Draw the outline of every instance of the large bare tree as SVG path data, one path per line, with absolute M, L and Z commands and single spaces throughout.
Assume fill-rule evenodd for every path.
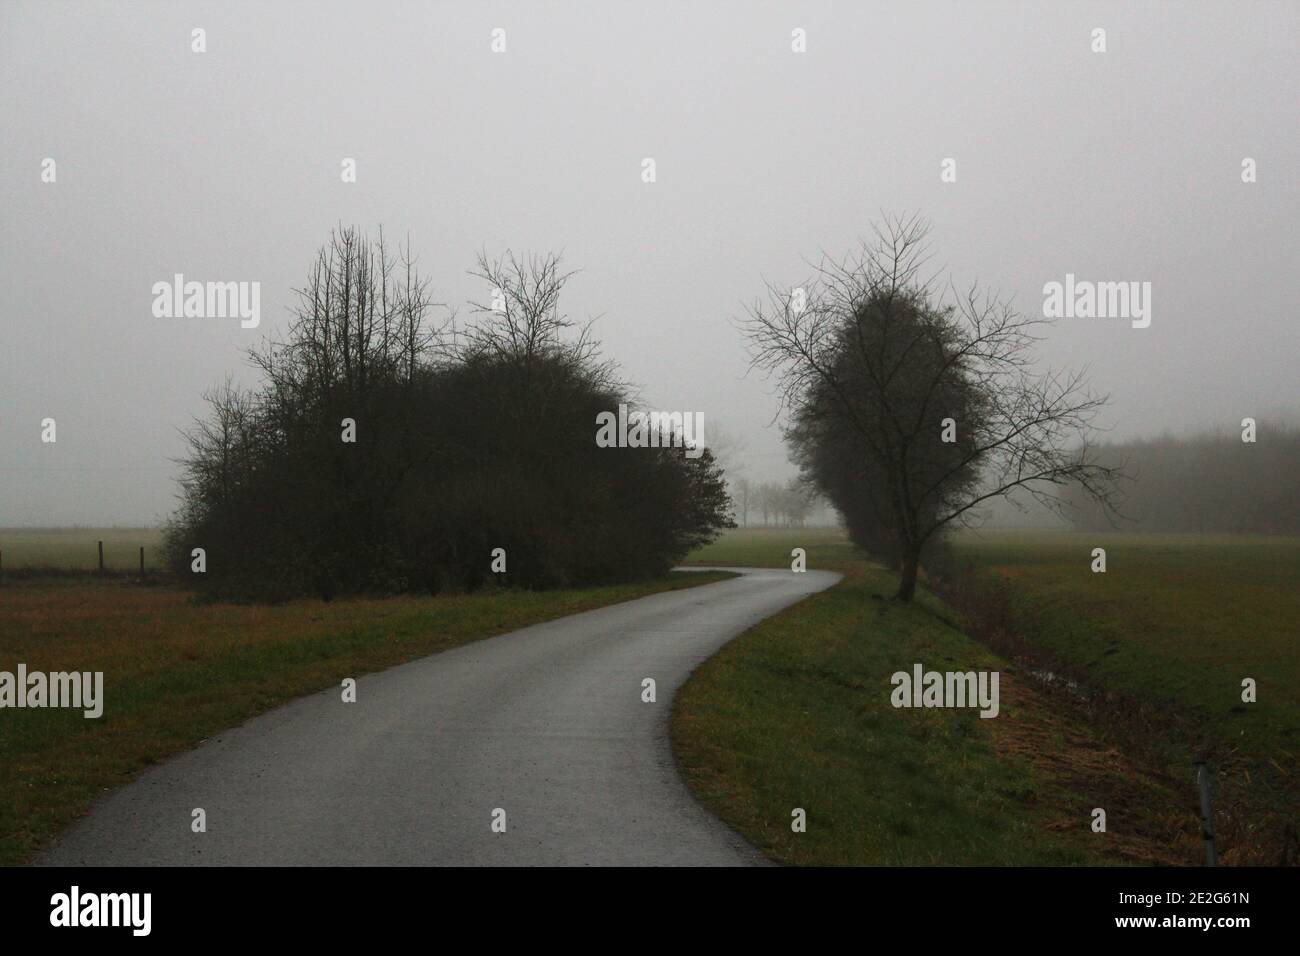
M 1090 392 L 1083 373 L 1036 369 L 1034 349 L 1046 320 L 1017 314 L 1007 303 L 973 286 L 962 292 L 927 274 L 929 223 L 916 216 L 886 218 L 854 253 L 838 261 L 823 257 L 802 287 L 768 285 L 766 299 L 755 304 L 741 324 L 750 342 L 752 365 L 774 376 L 791 425 L 789 433 L 811 478 L 841 511 L 868 515 L 864 525 L 883 529 L 891 544 L 877 551 L 897 558 L 901 570 L 897 599 L 911 601 L 923 550 L 946 528 L 973 521 L 981 504 L 1019 489 L 1057 511 L 1066 504 L 1065 491 L 1086 493 L 1112 511 L 1120 469 L 1100 464 L 1090 440 L 1094 418 L 1107 399 Z M 829 480 L 830 472 L 852 480 Z

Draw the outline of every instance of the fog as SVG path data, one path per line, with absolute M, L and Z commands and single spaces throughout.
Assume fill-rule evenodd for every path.
M 934 266 L 1003 291 L 1026 313 L 1042 312 L 1044 284 L 1079 279 L 1151 283 L 1149 328 L 1121 318 L 1061 318 L 1040 347 L 1046 366 L 1089 366 L 1094 387 L 1114 397 L 1103 422 L 1115 439 L 1238 425 L 1243 417 L 1285 416 L 1296 409 L 1297 191 L 1300 8 L 1292 4 L 962 4 L 254 3 L 6 4 L 0 7 L 0 262 L 8 295 L 0 319 L 0 525 L 153 524 L 171 512 L 182 428 L 203 411 L 202 392 L 224 380 L 255 382 L 243 351 L 282 330 L 315 253 L 339 222 L 410 241 L 439 301 L 463 307 L 488 292 L 467 274 L 477 252 L 562 252 L 574 275 L 561 303 L 573 319 L 595 318 L 594 332 L 650 407 L 703 413 L 706 443 L 715 427 L 744 442 L 734 459 L 756 481 L 790 476 L 770 384 L 748 371 L 745 344 L 734 323 L 768 280 L 795 286 L 810 275 L 805 259 L 851 249 L 883 212 L 922 213 L 933 222 Z M 238 318 L 155 318 L 153 285 L 179 273 L 195 281 L 260 282 L 260 326 L 243 329 Z M 41 441 L 44 418 L 57 420 L 57 442 Z M 206 31 L 206 53 L 191 51 L 193 29 Z M 1106 29 L 1106 52 L 1092 52 L 1094 28 Z M 940 181 L 944 159 L 955 159 L 956 182 Z M 791 50 L 794 29 L 806 30 L 806 53 Z M 1257 182 L 1242 182 L 1243 159 L 1254 159 Z M 356 182 L 341 181 L 344 159 L 356 160 Z M 44 159 L 55 160 L 56 181 L 42 182 Z M 643 182 L 643 159 L 655 160 L 655 182 Z M 504 29 L 505 52 L 491 51 L 495 29 Z

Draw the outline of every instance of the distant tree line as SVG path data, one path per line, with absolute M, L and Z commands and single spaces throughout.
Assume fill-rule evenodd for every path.
M 1185 437 L 1167 436 L 1099 446 L 1101 460 L 1124 469 L 1132 480 L 1122 483 L 1121 518 L 1113 521 L 1086 495 L 1073 494 L 1068 515 L 1077 529 L 1090 531 L 1127 530 L 1158 532 L 1244 533 L 1284 535 L 1300 535 L 1300 425 L 1261 420 L 1256 427 L 1253 442 L 1243 441 L 1241 431 L 1203 433 Z
M 731 493 L 738 525 L 760 524 L 764 526 L 793 527 L 804 527 L 817 504 L 817 494 L 815 489 L 796 477 L 783 484 L 775 482 L 755 482 L 743 477 L 733 479 Z
M 453 312 L 440 322 L 431 321 L 436 305 L 409 252 L 348 228 L 336 230 L 315 259 L 286 337 L 249 353 L 264 381 L 252 391 L 226 385 L 207 395 L 211 413 L 189 432 L 180 506 L 166 532 L 166 553 L 171 567 L 212 593 L 263 598 L 367 592 L 471 590 L 489 582 L 539 589 L 625 580 L 661 574 L 729 523 L 730 503 L 721 471 L 708 451 L 690 458 L 683 447 L 601 448 L 595 444 L 596 415 L 630 399 L 613 363 L 602 358 L 587 326 L 575 328 L 559 309 L 559 295 L 569 277 L 555 256 L 491 259 L 482 254 L 471 273 L 484 281 L 488 298 L 472 305 L 477 321 L 458 331 Z M 203 549 L 204 573 L 196 573 L 195 549 Z

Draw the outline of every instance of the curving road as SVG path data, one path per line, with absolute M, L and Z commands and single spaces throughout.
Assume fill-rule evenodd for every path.
M 51 865 L 736 865 L 762 862 L 755 849 L 697 805 L 677 774 L 667 735 L 672 696 L 696 666 L 749 626 L 839 579 L 830 572 L 736 569 L 738 578 L 598 609 L 477 642 L 358 679 L 356 703 L 344 704 L 337 689 L 303 698 L 227 732 L 152 770 L 104 798 L 38 862 Z M 191 833 L 191 811 L 206 810 L 207 833 Z M 642 702 L 642 679 L 656 679 L 657 703 Z M 492 832 L 493 810 L 505 810 L 505 833 Z

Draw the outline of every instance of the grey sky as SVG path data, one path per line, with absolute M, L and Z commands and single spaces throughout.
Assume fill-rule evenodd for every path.
M 571 317 L 601 316 L 596 333 L 654 408 L 698 411 L 744 437 L 753 478 L 788 475 L 768 383 L 751 375 L 733 319 L 769 279 L 796 284 L 808 274 L 801 257 L 846 251 L 883 210 L 920 212 L 932 219 L 935 252 L 960 281 L 979 278 L 1039 312 L 1044 282 L 1066 278 L 1151 281 L 1154 319 L 1146 330 L 1117 319 L 1062 319 L 1042 349 L 1052 366 L 1089 364 L 1095 385 L 1115 396 L 1108 419 L 1119 436 L 1219 425 L 1295 409 L 1300 273 L 1296 267 L 1300 4 L 1284 4 L 384 3 L 6 3 L 0 7 L 0 260 L 7 293 L 0 317 L 0 526 L 153 522 L 171 510 L 179 429 L 202 410 L 201 392 L 230 374 L 252 383 L 242 350 L 284 326 L 293 288 L 337 221 L 410 237 L 440 300 L 458 304 L 483 292 L 465 273 L 477 250 L 562 250 L 576 275 L 565 295 Z M 244 331 L 236 319 L 153 318 L 151 285 L 179 271 L 188 279 L 261 282 L 262 327 Z M 58 420 L 57 444 L 40 443 L 40 420 Z M 340 182 L 342 158 L 357 159 L 358 182 Z M 207 30 L 207 53 L 190 52 L 192 28 Z M 1092 28 L 1107 29 L 1107 53 L 1090 51 Z M 957 159 L 957 183 L 939 181 L 944 157 Z M 1257 160 L 1258 183 L 1241 182 L 1242 158 Z M 57 160 L 57 184 L 41 183 L 43 158 Z M 494 27 L 506 29 L 507 53 L 490 52 Z M 807 53 L 791 52 L 792 29 L 807 30 Z M 657 183 L 640 181 L 644 157 L 656 159 Z

